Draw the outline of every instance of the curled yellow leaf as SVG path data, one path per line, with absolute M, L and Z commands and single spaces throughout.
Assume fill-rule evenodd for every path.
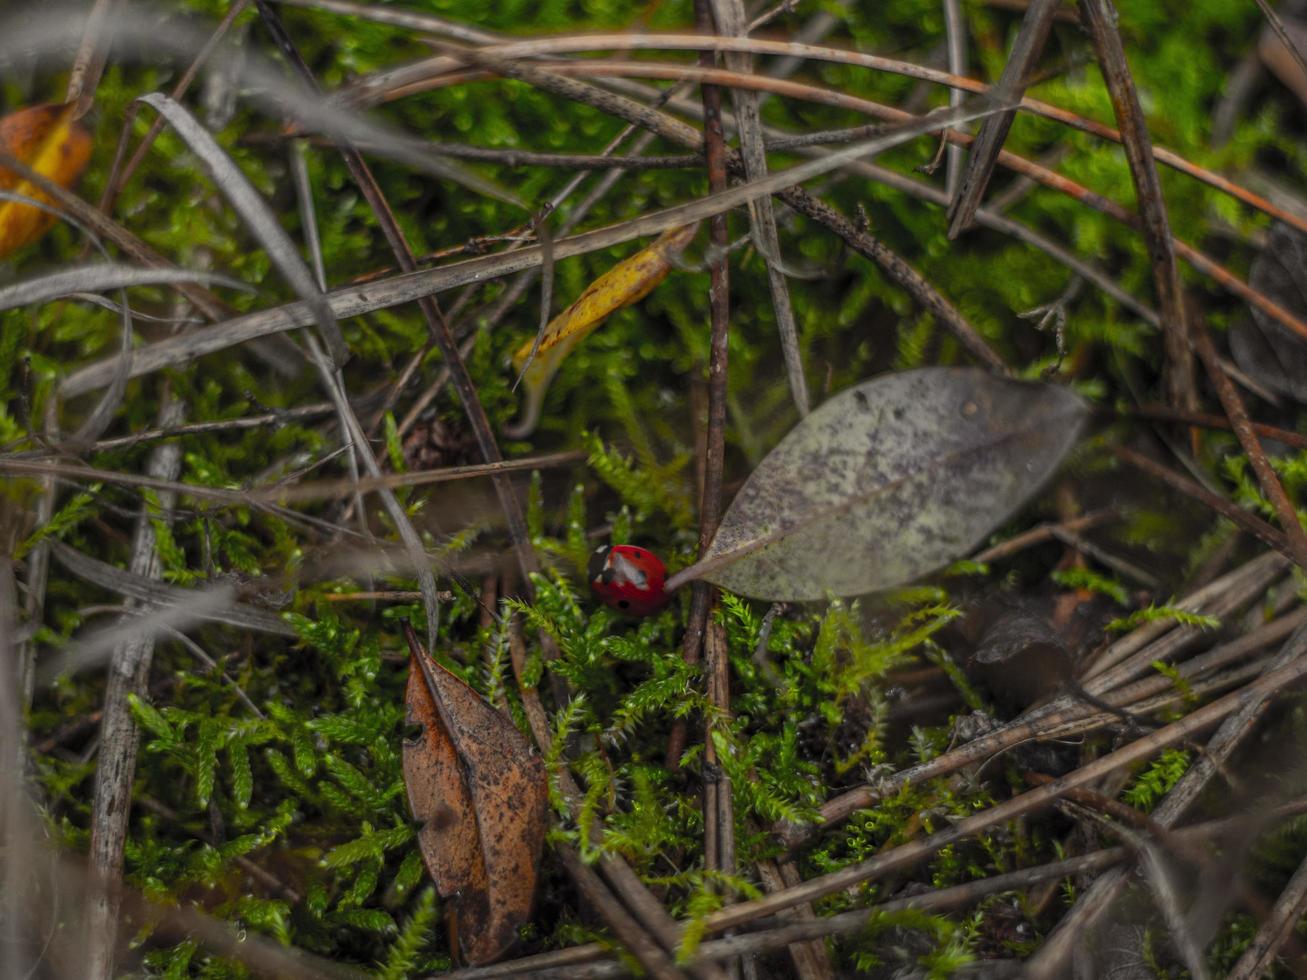
M 669 229 L 646 248 L 621 262 L 592 282 L 575 301 L 548 323 L 537 345 L 535 338 L 523 344 L 513 356 L 513 370 L 523 373 L 524 405 L 522 418 L 504 433 L 511 438 L 523 438 L 535 430 L 548 385 L 569 353 L 611 313 L 640 301 L 668 276 L 677 256 L 693 238 L 698 224 Z
M 89 161 L 93 141 L 88 131 L 73 119 L 74 106 L 47 104 L 22 109 L 0 119 L 0 150 L 62 187 L 69 187 L 76 181 Z M 23 246 L 41 236 L 54 222 L 54 215 L 40 209 L 7 199 L 0 201 L 0 259 L 4 259 Z M 50 204 L 49 197 L 13 171 L 0 167 L 0 189 Z

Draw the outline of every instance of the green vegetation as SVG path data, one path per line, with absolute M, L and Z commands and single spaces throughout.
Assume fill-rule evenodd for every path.
M 1080 590 L 1102 605 L 1094 640 L 1164 618 L 1214 631 L 1222 621 L 1172 606 L 1186 581 L 1236 533 L 1200 506 L 1126 474 L 1103 447 L 1135 430 L 1111 419 L 1091 432 L 1058 484 L 993 537 L 997 542 L 1071 510 L 1130 505 L 1093 539 L 1149 569 L 1161 582 L 1146 598 L 1122 571 L 1088 562 L 1058 568 L 1064 547 L 1047 543 L 990 564 L 967 563 L 901 593 L 779 610 L 725 594 L 712 615 L 725 633 L 732 682 L 728 717 L 708 701 L 704 668 L 680 658 L 689 591 L 652 618 L 628 621 L 590 599 L 584 568 L 597 543 L 638 542 L 680 569 L 694 561 L 698 538 L 696 447 L 702 434 L 710 331 L 704 232 L 669 278 L 638 306 L 617 313 L 569 358 L 550 389 L 537 432 L 499 445 L 507 457 L 582 449 L 584 460 L 517 479 L 540 571 L 528 600 L 490 483 L 483 479 L 403 489 L 396 496 L 443 567 L 435 658 L 528 727 L 505 624 L 518 615 L 527 644 L 524 682 L 542 691 L 554 735 L 549 770 L 570 770 L 584 793 L 574 821 L 553 784 L 554 841 L 574 844 L 585 861 L 620 854 L 676 917 L 689 921 L 683 956 L 704 939 L 703 918 L 727 902 L 761 895 L 756 863 L 780 856 L 775 822 L 808 823 L 841 791 L 938 756 L 955 744 L 954 718 L 993 704 L 995 693 L 962 669 L 975 644 L 966 617 L 994 596 L 1052 601 Z M 212 624 L 158 642 L 147 693 L 130 704 L 141 735 L 124 869 L 127 885 L 161 907 L 187 904 L 277 942 L 394 980 L 450 969 L 454 955 L 416 843 L 401 770 L 407 656 L 398 623 L 428 624 L 415 579 L 376 556 L 400 539 L 374 494 L 359 517 L 347 496 L 281 508 L 184 498 L 170 511 L 155 492 L 102 480 L 58 484 L 54 517 L 36 525 L 40 480 L 4 478 L 5 544 L 22 577 L 34 550 L 52 540 L 125 569 L 138 513 L 151 521 L 163 583 L 196 589 L 221 580 L 293 629 L 294 639 Z M 1161 336 L 1092 285 L 1074 294 L 1055 336 L 1019 316 L 1067 291 L 1069 269 L 1034 246 L 983 228 L 950 242 L 943 209 L 862 177 L 829 176 L 809 188 L 846 215 L 866 214 L 869 230 L 934 284 L 1023 378 L 1052 377 L 1111 410 L 1160 400 Z M 284 414 L 327 399 L 316 374 L 284 349 L 240 346 L 131 381 L 107 437 L 155 429 L 166 397 L 181 402 L 186 422 L 225 422 L 270 413 L 275 423 L 177 435 L 183 484 L 237 490 L 347 475 L 333 414 Z M 1215 0 L 1122 1 L 1120 26 L 1155 142 L 1236 181 L 1265 170 L 1293 185 L 1307 177 L 1301 106 L 1273 81 L 1220 149 L 1211 147 L 1211 117 L 1230 70 L 1262 29 L 1257 5 Z M 954 338 L 899 287 L 819 224 L 778 208 L 804 364 L 815 401 L 880 372 L 969 361 Z M 341 322 L 352 355 L 343 381 L 384 465 L 393 472 L 481 462 L 462 405 L 446 384 L 413 426 L 403 417 L 443 366 L 413 303 Z M 296 299 L 182 141 L 166 128 L 117 198 L 113 216 L 173 263 L 239 278 L 253 291 L 215 290 L 239 314 Z M 560 153 L 597 153 L 624 128 L 622 121 L 513 81 L 472 80 L 379 106 L 377 115 L 421 139 Z M 941 978 L 978 959 L 1028 955 L 1079 893 L 1073 881 L 1039 907 L 994 899 L 951 914 L 874 913 L 864 931 L 828 943 L 836 969 L 914 969 Z M 91 303 L 62 301 L 0 315 L 0 443 L 9 451 L 36 449 L 60 377 L 118 349 L 121 319 Z M 732 252 L 726 476 L 728 496 L 794 421 L 762 257 L 748 243 Z M 1016 754 L 910 787 L 818 835 L 797 859 L 804 878 L 848 867 L 1004 800 L 1039 763 Z M 39 683 L 28 717 L 35 787 L 49 835 L 71 854 L 87 851 L 103 670 Z M 938 889 L 1057 859 L 1074 825 L 1051 810 L 946 848 L 899 878 L 857 886 L 816 903 L 823 915 L 891 897 L 907 881 Z M 528 214 L 377 159 L 372 168 L 413 250 L 421 257 L 524 229 Z M 689 31 L 695 18 L 687 0 L 635 7 L 609 0 L 484 3 L 414 0 L 407 6 L 514 38 L 606 30 Z M 519 415 L 509 357 L 539 326 L 538 283 L 493 320 L 509 277 L 438 297 L 469 349 L 467 364 L 496 432 Z M 937 0 L 852 4 L 805 0 L 768 25 L 767 36 L 792 37 L 820 11 L 838 20 L 825 43 L 936 65 L 945 27 Z M 394 260 L 338 152 L 311 144 L 304 153 L 329 285 L 393 270 Z M 1138 233 L 1055 191 L 1033 188 L 1004 213 L 1054 239 L 1152 305 L 1152 274 Z M 408 30 L 287 5 L 284 23 L 325 89 L 430 53 Z M 1246 276 L 1267 218 L 1165 167 L 1161 175 L 1174 231 Z M 1135 196 L 1120 146 L 1023 113 L 1006 146 L 1127 207 Z M 242 105 L 214 134 L 300 244 L 305 239 L 282 122 Z M 110 62 L 89 117 L 97 150 L 78 193 L 99 200 L 135 97 L 174 86 L 182 67 Z M 35 638 L 41 662 L 116 617 L 123 598 L 53 565 Z M 1041 63 L 1048 73 L 1028 94 L 1108 124 L 1113 112 L 1087 42 L 1074 25 L 1058 24 Z M 538 915 L 522 935 L 522 955 L 609 937 L 547 848 Z M 702 169 L 630 171 L 593 205 L 579 228 L 600 228 L 705 194 Z M 127 931 L 148 976 L 247 977 L 243 964 L 137 917 Z M 920 112 L 947 103 L 944 89 L 847 65 L 809 63 L 795 77 L 830 90 Z M 704 717 L 714 718 L 715 767 L 731 780 L 738 850 L 735 873 L 703 867 Z M 1205 432 L 1194 463 L 1226 496 L 1270 521 L 1276 519 L 1233 435 Z M 1021 17 L 1000 4 L 964 3 L 975 76 L 997 79 Z M 574 170 L 477 162 L 464 165 L 538 208 L 556 196 Z M 867 123 L 846 109 L 769 97 L 761 115 L 776 131 L 806 133 Z M 559 261 L 553 273 L 554 312 L 642 242 Z M 85 239 L 64 223 L 11 261 L 6 278 L 80 261 Z M 1120 799 L 1148 812 L 1195 758 L 1177 748 L 1136 772 Z M 1184 265 L 1184 288 L 1217 334 L 1248 315 L 1244 305 Z M 158 440 L 74 451 L 76 461 L 106 471 L 141 474 Z M 4 109 L 61 97 L 59 74 L 0 79 Z M 946 706 L 914 715 L 898 678 L 934 665 Z M 923 137 L 876 160 L 906 175 L 932 162 L 938 143 Z M 1208 952 L 1228 968 L 1257 927 L 1233 916 Z M 165 288 L 134 288 L 132 307 L 161 317 L 187 311 Z M 1307 453 L 1274 460 L 1292 500 L 1307 486 Z M 1280 883 L 1301 858 L 1301 827 L 1274 840 Z M 245 46 L 274 52 L 252 4 L 236 21 Z M 174 0 L 167 16 L 219 19 L 226 1 Z M 61 432 L 71 433 L 95 405 L 96 394 L 55 406 Z M 555 212 L 555 231 L 604 175 L 597 170 Z M 670 734 L 679 723 L 690 733 L 677 767 L 664 765 Z M 1257 403 L 1254 416 L 1294 429 L 1298 414 Z M 1156 937 L 1145 952 L 1175 977 L 1173 951 Z M 175 326 L 139 320 L 138 341 L 166 338 Z M 129 125 L 134 147 L 154 117 L 144 108 Z M 990 200 L 1015 179 L 999 170 Z M 637 55 L 689 63 L 691 53 Z M 656 140 L 647 154 L 685 152 Z M 775 152 L 777 170 L 803 158 Z M 1226 556 L 1256 553 L 1243 539 Z M 749 227 L 733 212 L 732 239 Z M 1027 932 L 1002 928 L 1016 914 Z

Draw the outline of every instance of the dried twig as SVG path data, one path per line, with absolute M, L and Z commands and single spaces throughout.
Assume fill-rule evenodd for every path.
M 1266 0 L 1257 0 L 1258 5 L 1273 31 L 1297 66 L 1302 75 L 1307 77 L 1307 59 L 1290 34 L 1281 18 Z
M 1264 493 L 1277 514 L 1293 560 L 1302 568 L 1307 569 L 1307 533 L 1301 525 L 1295 508 L 1270 463 L 1252 424 L 1242 398 L 1219 364 L 1214 345 L 1205 325 L 1196 321 L 1193 325 L 1193 336 L 1198 354 Z
M 1242 700 L 1236 710 L 1227 717 L 1207 744 L 1206 748 L 1153 812 L 1152 819 L 1164 826 L 1174 826 L 1185 814 L 1220 766 L 1251 731 L 1254 725 L 1271 704 L 1276 691 L 1254 681 L 1235 695 L 1227 695 L 1222 701 L 1239 696 Z M 1075 945 L 1086 937 L 1093 924 L 1112 903 L 1126 883 L 1126 877 L 1119 872 L 1111 872 L 1098 879 L 1065 917 L 1028 964 L 1027 975 L 1035 980 L 1061 975 L 1063 964 Z M 1302 655 L 1307 649 L 1307 626 L 1300 626 L 1288 640 L 1263 675 L 1263 679 L 1307 662 Z M 1210 705 L 1191 714 L 1190 719 Z
M 115 975 L 114 963 L 117 946 L 124 845 L 129 822 L 139 736 L 128 698 L 145 695 L 155 639 L 143 636 L 129 640 L 114 649 L 110 661 L 103 708 L 99 754 L 91 816 L 90 870 L 91 892 L 88 898 L 86 941 L 86 976 L 92 980 L 108 980 Z M 155 546 L 154 519 L 167 520 L 167 511 L 176 501 L 172 494 L 161 494 L 159 498 L 163 513 L 155 516 L 147 503 L 137 519 L 129 574 L 145 581 L 160 577 L 161 565 Z M 164 443 L 153 449 L 148 466 L 149 476 L 164 480 L 176 480 L 181 467 L 181 449 L 178 443 Z M 168 427 L 181 423 L 182 408 L 179 402 L 166 396 L 159 413 L 159 426 Z
M 488 45 L 484 53 L 503 58 L 521 58 L 599 50 L 712 50 L 781 56 L 854 65 L 940 84 L 962 91 L 983 94 L 993 90 L 986 83 L 919 64 L 843 49 L 796 42 L 744 37 L 704 37 L 699 35 L 638 33 L 561 36 L 528 40 L 509 39 L 479 31 L 477 43 Z M 419 90 L 455 66 L 455 60 L 444 56 L 366 76 L 346 90 L 353 101 L 363 104 Z M 1307 221 L 1258 194 L 1163 147 L 1152 148 L 1157 161 L 1232 196 L 1307 233 Z M 1110 126 L 1036 99 L 1022 98 L 1019 109 L 1120 144 L 1123 136 Z M 376 9 L 333 0 L 329 8 L 373 19 Z M 816 91 L 807 85 L 783 89 L 793 95 Z M 754 77 L 751 84 L 772 86 L 775 91 L 774 80 Z M 678 99 L 668 103 L 683 112 L 688 107 Z M 318 6 L 316 0 L 279 0 Z M 769 143 L 769 148 L 780 149 L 783 144 Z
M 108 53 L 106 39 L 113 9 L 118 0 L 96 0 L 84 22 L 83 37 L 70 73 L 64 102 L 75 104 L 74 116 L 79 119 L 89 111 L 94 101 L 94 94 L 104 70 Z
M 974 214 L 984 193 L 1015 115 L 1015 109 L 997 114 L 984 122 L 968 157 L 967 165 L 949 209 L 949 237 L 954 238 L 971 226 Z M 998 90 L 1019 100 L 1043 48 L 1061 0 L 1031 0 L 998 85 Z
M 1269 974 L 1277 954 L 1290 938 L 1295 927 L 1307 911 L 1307 860 L 1303 861 L 1286 885 L 1246 950 L 1227 975 L 1227 980 L 1256 980 Z
M 1187 321 L 1172 236 L 1159 177 L 1153 159 L 1152 144 L 1116 22 L 1116 11 L 1110 0 L 1081 0 L 1082 21 L 1087 24 L 1120 129 L 1142 219 L 1142 231 L 1152 266 L 1155 289 L 1158 295 L 1166 357 L 1164 375 L 1169 404 L 1179 409 L 1194 410 L 1198 406 L 1193 364 L 1189 349 Z
M 1049 728 L 1066 721 L 1079 720 L 1093 713 L 1092 707 L 1067 696 L 1030 710 L 993 732 L 983 735 L 927 762 L 899 772 L 873 786 L 860 786 L 830 799 L 820 808 L 821 824 L 814 826 L 798 826 L 782 822 L 772 829 L 789 848 L 800 846 L 822 828 L 833 825 L 905 788 L 983 762 L 1015 745 L 1041 736 Z M 1088 692 L 1102 698 L 1109 691 L 1129 682 L 1156 659 L 1173 656 L 1178 650 L 1202 636 L 1196 628 L 1178 627 L 1171 621 L 1156 621 L 1146 624 L 1113 645 L 1098 660 L 1105 665 L 1096 677 L 1092 670 L 1084 685 Z M 1176 603 L 1191 611 L 1217 615 L 1228 614 L 1261 593 L 1273 579 L 1283 573 L 1284 561 L 1278 555 L 1261 556 Z
M 1284 535 L 1259 517 L 1196 482 L 1140 453 L 1126 447 L 1114 447 L 1113 452 L 1117 457 L 1146 473 L 1160 480 L 1179 492 L 1198 500 L 1233 523 L 1242 530 L 1253 535 L 1294 561 L 1295 556 Z

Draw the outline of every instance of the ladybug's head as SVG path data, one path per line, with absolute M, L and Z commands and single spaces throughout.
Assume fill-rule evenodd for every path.
M 590 558 L 588 569 L 588 576 L 593 588 L 597 588 L 602 584 L 611 579 L 611 573 L 607 568 L 609 555 L 612 549 L 610 545 L 602 545 L 593 552 Z M 609 575 L 609 579 L 605 579 L 605 575 Z

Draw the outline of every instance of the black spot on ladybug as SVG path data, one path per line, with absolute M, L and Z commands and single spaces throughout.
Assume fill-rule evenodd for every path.
M 630 608 L 630 601 L 623 599 L 618 601 L 618 607 L 624 610 Z

